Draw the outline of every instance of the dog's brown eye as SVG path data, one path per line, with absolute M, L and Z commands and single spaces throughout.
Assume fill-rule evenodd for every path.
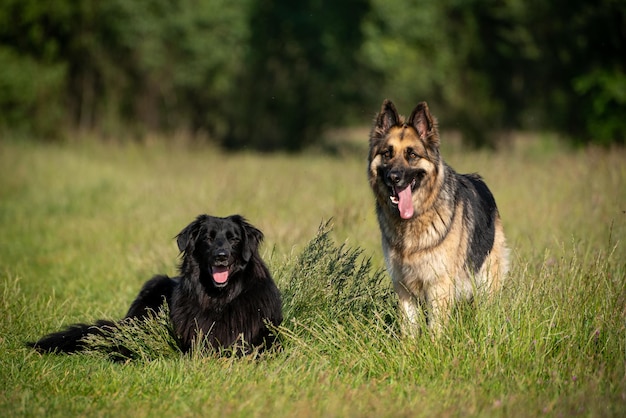
M 412 151 L 408 151 L 407 155 L 407 159 L 410 160 L 416 160 L 420 158 L 420 157 L 416 152 Z
M 389 150 L 385 150 L 385 151 L 381 153 L 381 155 L 383 158 L 383 159 L 387 160 L 391 158 L 391 151 Z

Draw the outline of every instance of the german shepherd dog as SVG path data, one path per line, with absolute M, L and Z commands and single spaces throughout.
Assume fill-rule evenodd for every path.
M 438 335 L 447 321 L 454 301 L 471 300 L 477 291 L 491 292 L 498 288 L 508 269 L 508 251 L 498 210 L 494 198 L 481 177 L 475 174 L 457 174 L 440 156 L 440 142 L 436 119 L 431 115 L 426 102 L 419 103 L 406 121 L 399 115 L 392 101 L 385 100 L 370 133 L 368 178 L 375 197 L 376 213 L 382 237 L 382 246 L 386 263 L 404 315 L 403 323 L 410 333 L 419 330 L 419 319 L 423 310 L 429 328 Z
M 263 239 L 263 233 L 237 214 L 224 218 L 201 215 L 177 235 L 177 245 L 182 254 L 179 276 L 172 278 L 160 274 L 146 282 L 124 318 L 146 319 L 151 311 L 157 311 L 164 301 L 168 304 L 172 327 L 180 348 L 184 352 L 189 351 L 199 335 L 204 343 L 216 349 L 233 347 L 238 354 L 246 354 L 255 349 L 264 350 L 273 344 L 274 338 L 265 322 L 278 326 L 282 321 L 282 304 L 279 292 L 266 266 L 259 255 L 258 248 Z M 101 319 L 95 325 L 75 324 L 62 331 L 50 334 L 29 345 L 41 352 L 77 352 L 87 348 L 83 339 L 90 334 L 102 335 L 104 330 L 111 330 L 123 324 L 124 320 L 117 323 Z M 127 356 L 126 350 L 120 346 L 120 355 Z

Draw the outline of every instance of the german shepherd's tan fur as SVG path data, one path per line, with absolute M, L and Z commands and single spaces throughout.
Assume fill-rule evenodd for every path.
M 498 288 L 508 269 L 508 252 L 500 217 L 493 196 L 481 178 L 477 174 L 465 175 L 457 174 L 440 156 L 440 142 L 437 125 L 425 102 L 418 104 L 406 121 L 399 114 L 391 101 L 385 100 L 370 135 L 370 145 L 368 175 L 370 185 L 375 195 L 377 216 L 382 236 L 382 245 L 386 263 L 410 333 L 419 329 L 419 319 L 424 311 L 430 329 L 439 334 L 447 321 L 453 303 L 458 300 L 471 300 L 478 291 L 493 292 Z

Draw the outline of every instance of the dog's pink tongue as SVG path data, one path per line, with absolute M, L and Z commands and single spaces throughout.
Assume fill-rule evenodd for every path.
M 396 187 L 396 192 L 399 198 L 398 208 L 400 213 L 401 218 L 405 219 L 409 219 L 413 216 L 414 212 L 413 204 L 412 199 L 412 194 L 411 185 L 409 184 L 405 189 L 400 190 Z
M 228 279 L 229 272 L 227 267 L 220 267 L 214 266 L 212 269 L 213 278 L 215 282 L 221 284 L 225 283 Z

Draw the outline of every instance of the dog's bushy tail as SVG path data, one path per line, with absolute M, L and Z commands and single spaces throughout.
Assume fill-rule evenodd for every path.
M 104 320 L 100 320 L 93 324 L 83 324 L 79 323 L 68 326 L 65 330 L 49 334 L 34 342 L 27 342 L 26 345 L 42 353 L 73 353 L 83 351 L 87 347 L 84 342 L 84 338 L 90 335 L 102 335 L 107 331 L 113 330 L 116 326 L 115 322 Z

